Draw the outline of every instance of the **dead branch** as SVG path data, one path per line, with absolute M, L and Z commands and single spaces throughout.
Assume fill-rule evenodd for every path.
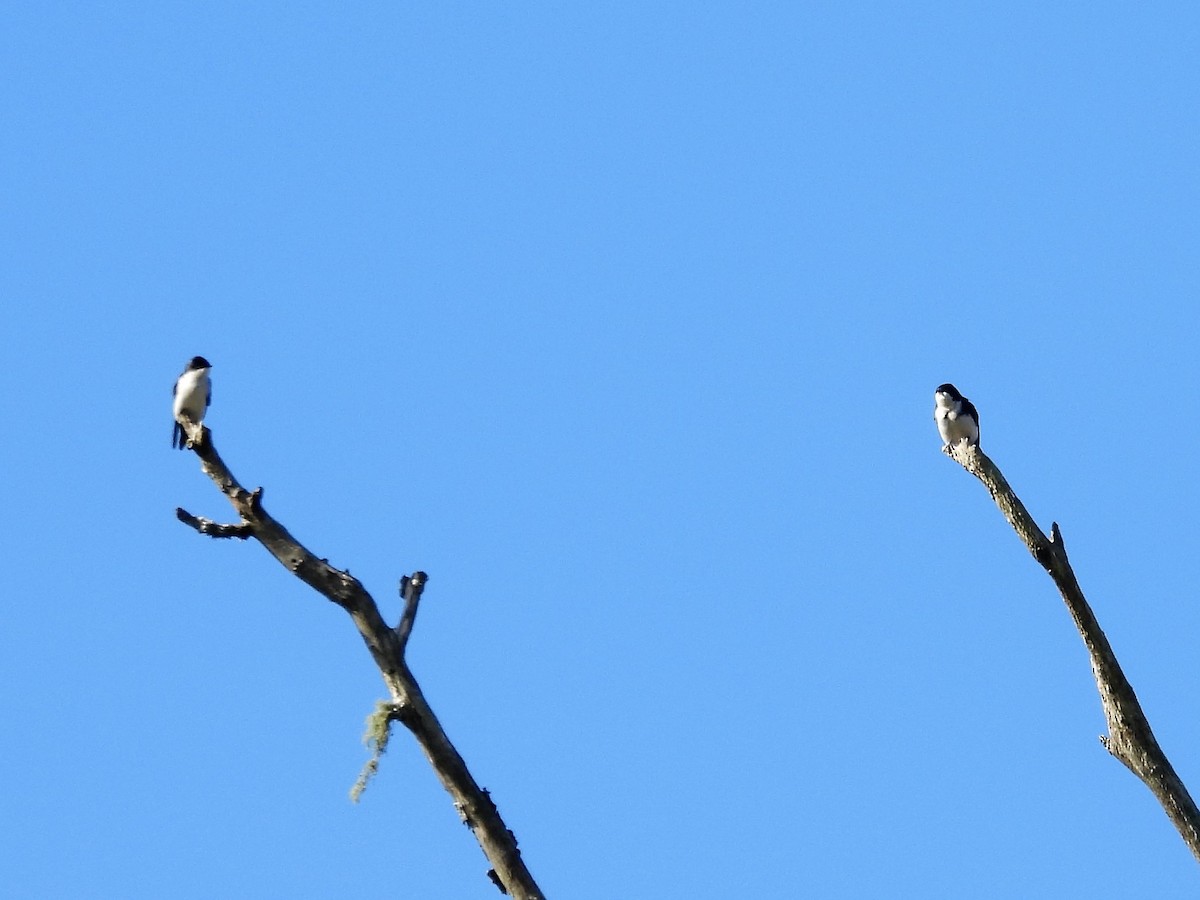
M 427 576 L 421 571 L 405 577 L 401 584 L 406 606 L 397 628 L 388 627 L 372 597 L 357 579 L 312 554 L 262 507 L 262 488 L 250 492 L 241 486 L 216 451 L 209 428 L 202 427 L 196 439 L 188 443 L 202 461 L 202 468 L 231 503 L 242 521 L 225 526 L 177 509 L 176 517 L 201 533 L 217 538 L 256 538 L 286 569 L 345 610 L 351 617 L 381 673 L 392 700 L 383 706 L 382 727 L 386 730 L 394 720 L 402 722 L 415 737 L 466 825 L 470 827 L 493 868 L 487 874 L 502 892 L 520 900 L 542 900 L 543 894 L 524 864 L 514 834 L 507 828 L 488 792 L 477 785 L 465 763 L 444 732 L 407 665 L 405 651 Z M 376 740 L 375 764 L 387 740 Z
M 1109 733 L 1099 739 L 1104 747 L 1140 779 L 1154 794 L 1196 858 L 1200 861 L 1200 812 L 1161 749 L 1134 692 L 1084 596 L 1069 562 L 1059 527 L 1053 522 L 1049 538 L 1042 532 L 993 462 L 976 446 L 961 442 L 943 449 L 947 454 L 982 482 L 1005 517 L 1034 557 L 1052 578 L 1070 613 L 1088 651 Z

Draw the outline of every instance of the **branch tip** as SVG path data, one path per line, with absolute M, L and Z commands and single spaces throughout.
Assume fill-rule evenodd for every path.
M 201 534 L 220 539 L 235 538 L 244 540 L 254 535 L 253 526 L 245 522 L 233 524 L 222 524 L 206 518 L 194 516 L 181 508 L 176 508 L 176 518 Z
M 400 580 L 400 592 L 402 597 L 407 600 L 409 599 L 410 591 L 418 598 L 423 591 L 424 587 L 428 580 L 428 575 L 422 571 L 416 571 L 411 576 L 407 575 L 402 576 Z
M 1050 541 L 1054 545 L 1056 553 L 1065 563 L 1067 560 L 1067 554 L 1063 537 L 1061 531 L 1057 522 L 1052 522 Z
M 402 576 L 399 583 L 399 591 L 405 602 L 405 607 L 400 620 L 394 630 L 398 641 L 401 654 L 403 654 L 412 630 L 423 589 L 428 577 L 424 571 L 416 571 L 411 576 L 407 575 Z

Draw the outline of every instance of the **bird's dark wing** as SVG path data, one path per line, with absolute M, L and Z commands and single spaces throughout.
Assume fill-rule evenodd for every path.
M 963 410 L 975 421 L 978 435 L 982 433 L 979 424 L 979 418 L 978 413 L 974 405 L 968 400 L 964 398 L 962 401 Z M 976 447 L 980 442 L 980 436 L 976 437 Z
M 211 405 L 212 389 L 210 380 L 208 385 L 206 399 L 206 409 Z
M 179 422 L 177 420 L 174 424 L 172 443 L 172 447 L 175 448 L 184 449 L 186 441 L 183 429 Z

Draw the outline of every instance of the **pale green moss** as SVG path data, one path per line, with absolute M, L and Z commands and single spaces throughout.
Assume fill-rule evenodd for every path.
M 400 718 L 400 706 L 392 702 L 380 700 L 366 720 L 366 729 L 362 740 L 372 753 L 371 757 L 364 766 L 350 793 L 351 800 L 357 803 L 368 784 L 378 771 L 380 758 L 386 750 L 390 736 L 391 723 Z

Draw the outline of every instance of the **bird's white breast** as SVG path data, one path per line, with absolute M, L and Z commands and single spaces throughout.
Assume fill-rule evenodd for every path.
M 978 428 L 975 422 L 970 416 L 963 413 L 959 402 L 938 395 L 934 415 L 940 435 L 944 443 L 953 444 L 965 439 L 973 443 L 978 440 Z
M 206 409 L 209 390 L 209 376 L 207 368 L 184 371 L 177 383 L 174 400 L 174 416 L 178 420 L 184 415 L 197 424 L 203 419 Z

